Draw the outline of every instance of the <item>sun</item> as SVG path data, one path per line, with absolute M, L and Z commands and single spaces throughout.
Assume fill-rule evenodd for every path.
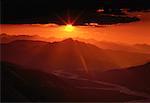
M 72 24 L 67 24 L 65 27 L 65 31 L 70 32 L 71 32 L 75 29 L 74 28 Z

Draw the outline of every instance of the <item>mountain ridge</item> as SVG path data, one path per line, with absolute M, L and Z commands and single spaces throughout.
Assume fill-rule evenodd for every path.
M 142 64 L 146 62 L 150 59 L 148 54 L 133 53 L 127 52 L 114 51 L 108 50 L 104 50 L 99 48 L 94 45 L 87 43 L 81 42 L 70 38 L 59 42 L 53 42 L 53 43 L 37 41 L 27 40 L 22 40 L 11 42 L 7 44 L 1 44 L 2 49 L 1 50 L 2 54 L 2 58 L 0 58 L 4 61 L 13 62 L 17 64 L 25 65 L 30 66 L 36 68 L 42 68 L 61 69 L 68 69 L 78 71 L 82 71 L 86 72 L 98 70 L 99 71 L 107 69 L 117 68 L 136 65 L 137 64 Z
M 76 38 L 68 38 L 69 39 L 76 40 L 82 42 L 91 44 L 96 46 L 102 49 L 104 49 L 118 51 L 134 52 L 141 53 L 150 54 L 150 45 L 148 44 L 141 44 L 143 43 L 139 44 L 138 43 L 134 44 L 131 44 L 117 43 L 109 41 L 98 41 L 94 39 L 90 39 Z M 65 40 L 67 40 L 67 37 L 66 39 L 55 38 L 49 37 L 51 38 L 47 38 L 41 37 L 37 35 L 30 36 L 26 35 L 9 35 L 5 33 L 1 33 L 3 34 L 0 34 L 0 39 L 1 39 L 0 43 L 2 44 L 12 42 L 18 40 L 27 40 L 40 41 L 53 43 L 54 42 L 59 42 Z
M 133 90 L 140 91 L 144 93 L 144 92 L 149 94 L 150 92 L 149 88 L 150 84 L 149 80 L 150 76 L 149 77 L 150 71 L 150 62 L 148 62 L 146 63 L 141 65 L 130 67 L 129 68 L 119 69 L 109 70 L 97 75 L 96 79 L 97 78 L 100 78 L 98 79 L 104 81 L 108 82 L 113 83 L 120 85 L 122 85 L 129 88 Z

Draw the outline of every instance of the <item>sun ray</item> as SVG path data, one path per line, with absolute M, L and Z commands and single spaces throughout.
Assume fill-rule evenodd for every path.
M 79 49 L 76 45 L 75 48 L 78 54 L 79 54 L 79 58 L 81 61 L 82 67 L 83 65 L 83 71 L 84 69 L 85 73 L 89 74 L 89 72 L 86 61 L 85 60 L 85 59 L 80 51 L 80 47 Z M 74 41 L 74 42 L 77 46 L 76 41 Z

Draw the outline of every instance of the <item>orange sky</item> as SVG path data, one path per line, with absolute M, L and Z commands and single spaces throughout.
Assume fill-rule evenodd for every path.
M 72 31 L 69 31 L 69 32 L 65 30 L 65 26 L 61 26 L 54 24 L 13 24 L 1 24 L 1 29 L 0 33 L 6 33 L 10 35 L 38 35 L 42 37 L 47 37 L 66 38 L 70 38 L 68 37 L 77 38 L 75 37 L 86 39 L 91 38 L 89 39 L 102 40 L 116 42 L 129 43 L 127 44 L 138 43 L 145 43 L 150 44 L 150 21 L 149 16 L 150 18 L 150 12 L 145 13 L 141 13 L 137 12 L 139 13 L 132 13 L 132 15 L 135 15 L 140 17 L 141 19 L 142 17 L 142 21 L 138 22 L 129 23 L 123 24 L 118 24 L 106 26 L 97 27 L 85 26 L 75 26 Z

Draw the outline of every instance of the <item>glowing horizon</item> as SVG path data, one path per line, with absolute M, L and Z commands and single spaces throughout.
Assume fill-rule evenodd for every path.
M 67 24 L 65 27 L 65 31 L 70 32 L 71 32 L 75 29 L 74 28 L 72 24 Z
M 1 28 L 0 33 L 5 33 L 11 35 L 37 35 L 41 37 L 48 38 L 59 38 L 63 39 L 68 38 L 76 38 L 89 39 L 93 39 L 99 41 L 104 41 L 117 42 L 131 44 L 135 44 L 139 43 L 146 44 L 150 44 L 150 32 L 149 28 L 150 24 L 150 20 L 148 18 L 150 15 L 149 11 L 148 13 L 138 13 L 136 14 L 132 13 L 133 17 L 135 15 L 140 15 L 140 16 L 143 20 L 136 22 L 122 24 L 108 25 L 103 25 L 99 27 L 87 26 L 72 26 L 71 23 L 67 25 L 60 25 L 52 23 L 46 24 L 0 24 Z

